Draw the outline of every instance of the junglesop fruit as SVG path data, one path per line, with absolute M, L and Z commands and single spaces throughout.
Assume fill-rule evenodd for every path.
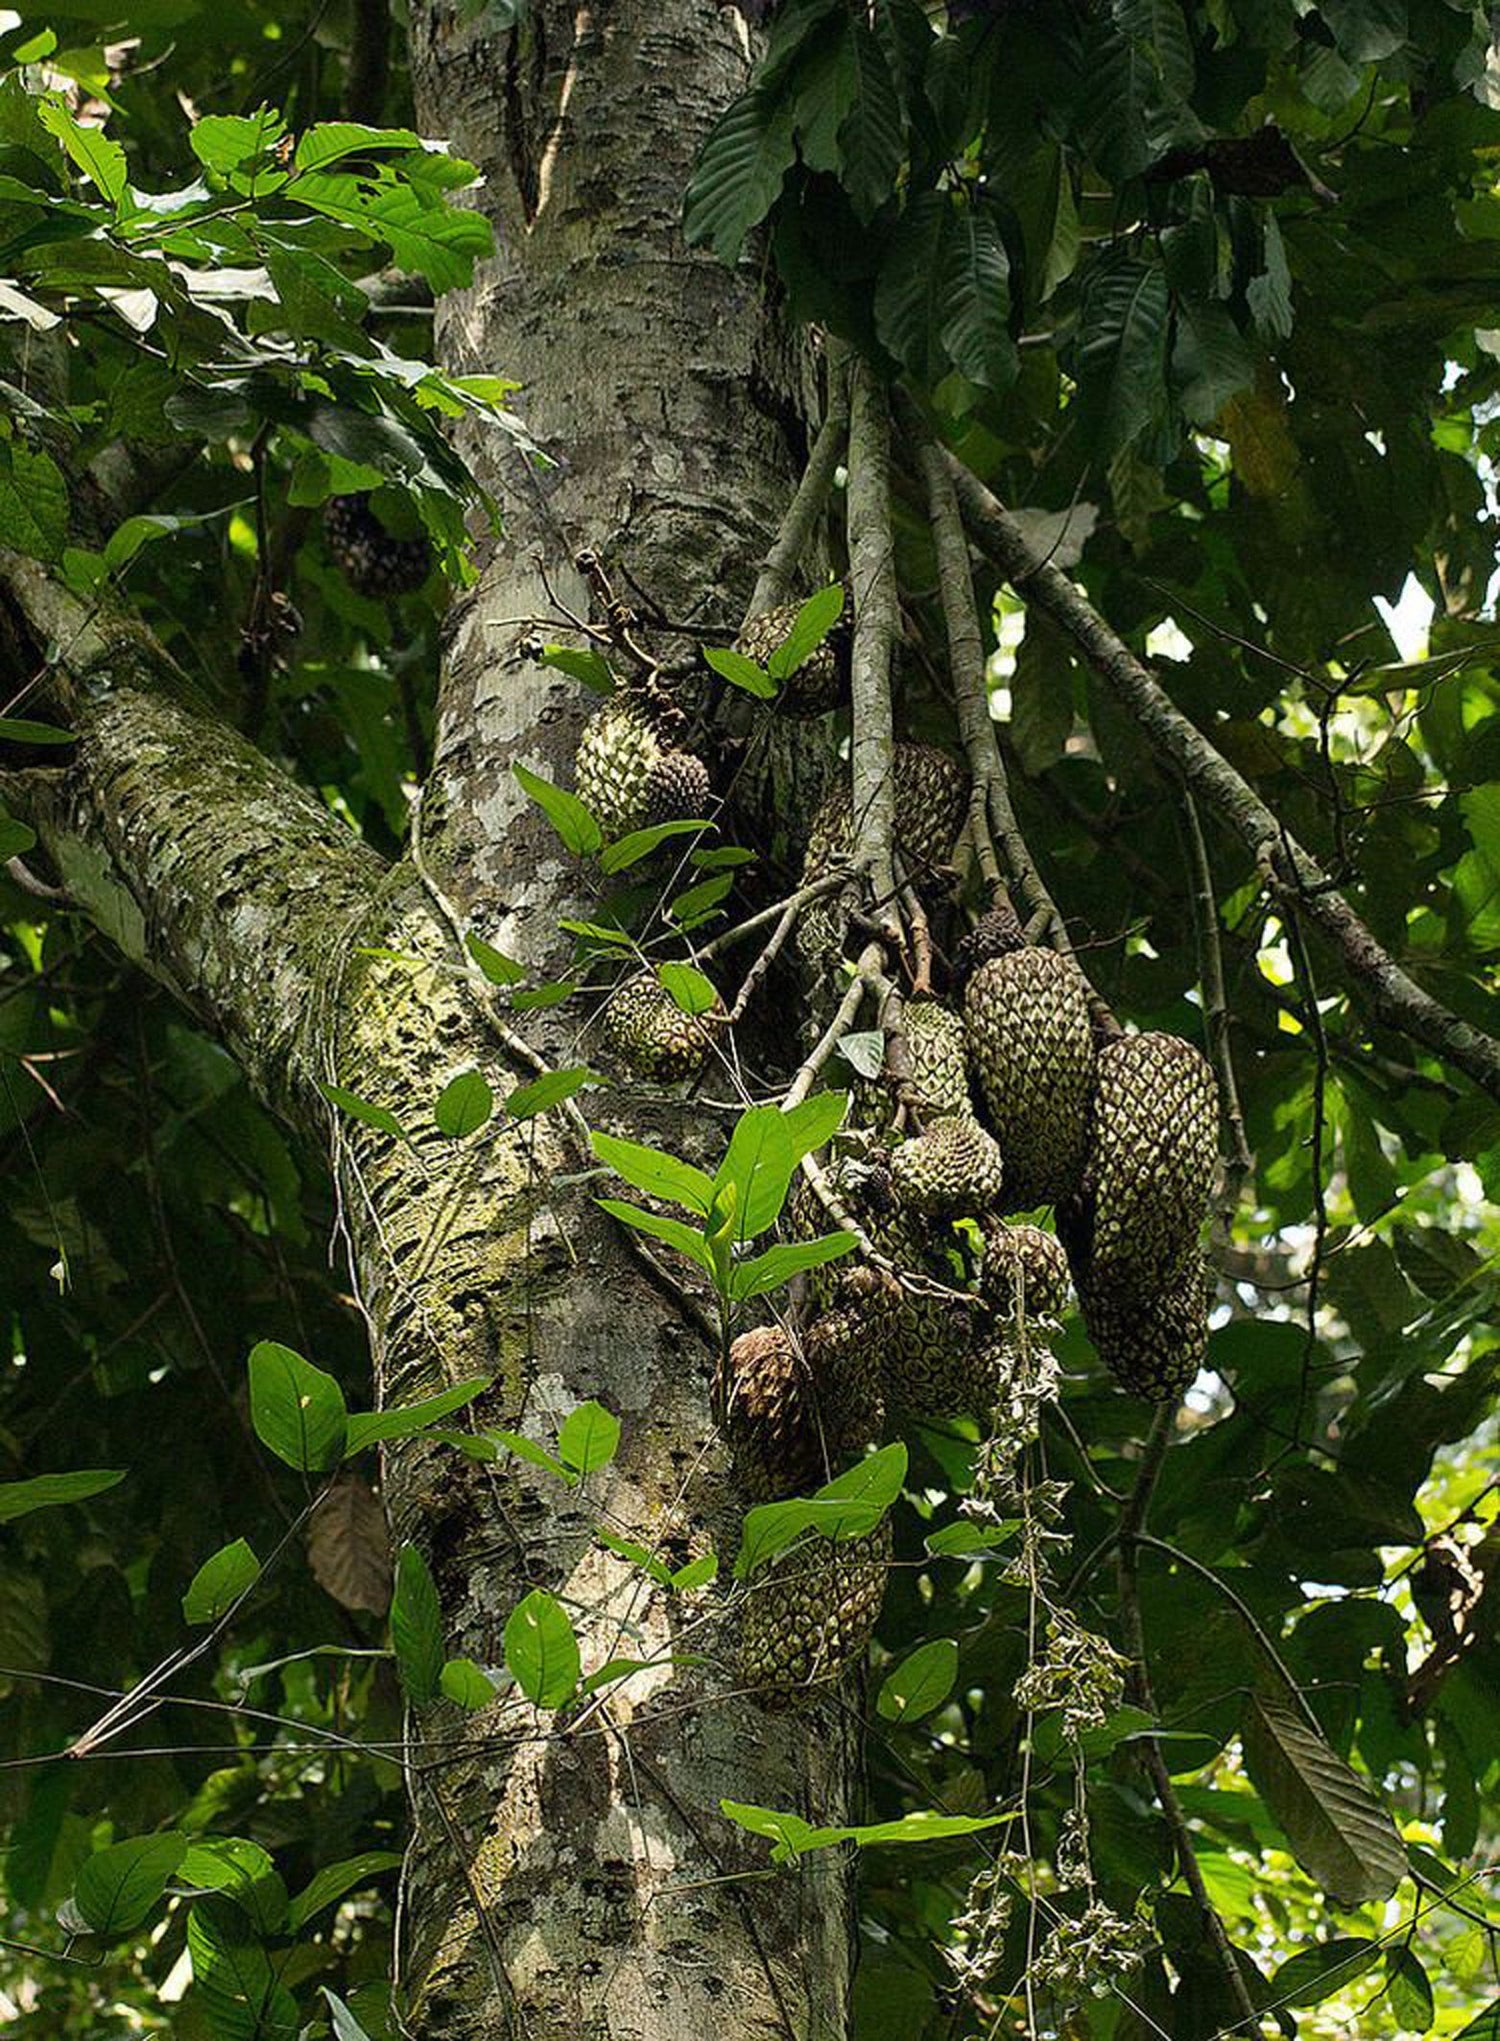
M 368 492 L 330 497 L 323 510 L 323 531 L 328 551 L 349 584 L 361 595 L 380 597 L 410 593 L 422 585 L 432 568 L 432 551 L 426 536 L 402 538 L 390 533 L 372 507 Z
M 926 1117 L 970 1113 L 971 1105 L 967 1076 L 963 1023 L 957 1014 L 933 998 L 907 1001 L 902 1016 L 911 1076 L 911 1093 L 918 1110 Z
M 725 1013 L 721 1001 L 703 1015 L 684 1014 L 653 974 L 642 973 L 624 982 L 611 994 L 601 1016 L 604 1043 L 634 1076 L 671 1083 L 698 1074 Z
M 930 867 L 947 863 L 966 814 L 969 782 L 966 773 L 948 754 L 932 746 L 900 744 L 895 752 L 894 789 L 897 845 L 913 879 L 923 877 Z M 858 847 L 861 830 L 856 827 L 850 783 L 843 779 L 823 800 L 813 818 L 807 846 L 805 880 L 823 874 L 838 857 L 851 855 Z
M 818 1317 L 799 1339 L 778 1326 L 757 1327 L 735 1339 L 728 1356 L 728 1378 L 721 1395 L 725 1434 L 732 1449 L 737 1480 L 755 1502 L 812 1492 L 879 1433 L 881 1414 L 879 1373 L 869 1335 L 855 1308 Z
M 1207 1346 L 1207 1308 L 1211 1291 L 1203 1263 L 1194 1253 L 1159 1285 L 1145 1293 L 1092 1283 L 1081 1291 L 1085 1322 L 1099 1354 L 1124 1389 L 1152 1403 L 1175 1402 L 1193 1382 L 1202 1364 Z
M 989 960 L 978 968 L 965 991 L 964 1014 L 971 1061 L 977 1077 L 982 1106 L 1005 1159 L 1004 1210 L 1018 1210 L 1061 1198 L 1077 1188 L 1085 1159 L 1094 1051 L 1086 989 L 1076 966 L 1054 951 L 1025 948 Z
M 961 994 L 974 974 L 983 963 L 1025 947 L 1025 937 L 1021 922 L 1008 903 L 998 903 L 983 914 L 956 946 L 952 962 L 954 992 Z
M 1212 1070 L 1196 1049 L 1176 1035 L 1154 1032 L 1119 1037 L 1100 1048 L 1096 1065 L 1092 1150 L 1085 1182 L 1085 1204 L 1093 1209 L 1087 1278 L 1094 1289 L 1128 1276 L 1134 1289 L 1165 1278 L 1195 1250 L 1216 1174 L 1218 1147 L 1218 1098 Z
M 822 641 L 801 665 L 781 682 L 776 703 L 787 713 L 798 716 L 814 716 L 835 709 L 848 700 L 852 636 L 847 609 Z M 783 644 L 794 626 L 802 605 L 793 603 L 766 610 L 747 622 L 736 641 L 735 649 L 763 666 Z
M 786 1552 L 750 1576 L 743 1611 L 740 1652 L 742 1678 L 766 1699 L 789 1698 L 797 1688 L 833 1683 L 863 1653 L 883 1600 L 890 1555 L 890 1526 L 886 1519 L 876 1529 L 860 1537 L 837 1542 L 814 1536 Z
M 1013 1226 L 991 1220 L 986 1226 L 980 1277 L 981 1292 L 1004 1327 L 1013 1322 L 1019 1307 L 1028 1321 L 1059 1319 L 1064 1311 L 1070 1287 L 1067 1257 L 1059 1240 L 1041 1229 L 1027 1224 Z
M 985 1212 L 1000 1198 L 1003 1178 L 1002 1155 L 997 1142 L 971 1117 L 956 1115 L 936 1120 L 924 1134 L 897 1147 L 891 1159 L 891 1174 L 898 1197 L 907 1209 L 923 1217 L 953 1219 Z
M 575 761 L 576 793 L 593 814 L 607 838 L 615 839 L 637 829 L 666 821 L 695 819 L 704 813 L 709 794 L 708 768 L 693 754 L 668 745 L 644 705 L 630 699 L 611 701 L 588 720 L 580 740 Z

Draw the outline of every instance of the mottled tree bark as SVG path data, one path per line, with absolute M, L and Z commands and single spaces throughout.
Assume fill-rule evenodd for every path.
M 182 708 L 162 660 L 129 625 L 81 624 L 35 569 L 10 562 L 3 577 L 41 638 L 68 646 L 77 749 L 69 765 L 8 786 L 83 908 L 230 1046 L 267 1099 L 331 1150 L 380 1401 L 404 1401 L 480 1372 L 496 1379 L 477 1416 L 547 1439 L 578 1400 L 598 1396 L 625 1426 L 618 1463 L 572 1490 L 522 1462 L 482 1466 L 420 1438 L 388 1449 L 383 1483 L 394 1532 L 426 1553 L 443 1597 L 447 1650 L 498 1667 L 505 1619 L 532 1585 L 561 1594 L 579 1626 L 586 1673 L 612 1657 L 701 1656 L 634 1676 L 574 1723 L 539 1714 L 510 1691 L 476 1717 L 440 1701 L 411 1720 L 413 1845 L 402 1896 L 400 2002 L 415 2041 L 522 2035 L 529 2041 L 835 2041 L 844 2034 L 854 1938 L 851 1877 L 830 1853 L 808 1870 L 761 1878 L 766 1855 L 718 1812 L 721 1796 L 838 1822 L 856 1815 L 857 1725 L 837 1696 L 783 1715 L 736 1691 L 723 1587 L 681 1597 L 654 1588 L 594 1539 L 597 1524 L 681 1562 L 733 1513 L 709 1406 L 713 1356 L 700 1331 L 600 1215 L 577 1132 L 559 1112 L 452 1144 L 435 1132 L 431 1102 L 451 1075 L 477 1064 L 501 1095 L 537 1069 L 598 1057 L 578 1002 L 502 1024 L 462 964 L 465 927 L 553 976 L 570 954 L 558 922 L 591 906 L 587 881 L 511 778 L 517 759 L 566 784 L 588 696 L 517 649 L 555 594 L 580 611 L 588 600 L 573 557 L 583 545 L 627 569 L 667 612 L 729 620 L 742 611 L 807 447 L 801 365 L 767 313 L 755 265 L 730 273 L 681 244 L 681 196 L 702 133 L 748 70 L 741 17 L 698 0 L 573 9 L 537 0 L 519 30 L 495 36 L 446 5 L 415 10 L 411 37 L 421 125 L 482 165 L 500 253 L 439 315 L 447 366 L 516 376 L 527 421 L 557 465 L 537 474 L 496 441 L 465 448 L 504 504 L 507 528 L 451 621 L 434 770 L 422 802 L 422 861 L 386 869 L 241 737 Z M 587 1097 L 589 1116 L 643 1139 L 720 1141 L 725 1125 L 615 1086 Z M 331 1113 L 318 1087 L 331 1079 L 394 1111 L 413 1136 L 401 1141 Z

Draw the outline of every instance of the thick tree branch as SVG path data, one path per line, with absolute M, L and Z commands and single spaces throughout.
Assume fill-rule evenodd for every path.
M 1234 768 L 1176 706 L 1144 666 L 1062 572 L 1037 556 L 998 499 L 951 455 L 947 462 L 966 519 L 980 546 L 1020 592 L 1067 632 L 1125 709 L 1190 788 L 1223 820 L 1251 852 L 1284 902 L 1331 941 L 1343 960 L 1350 988 L 1380 1022 L 1415 1039 L 1465 1073 L 1492 1097 L 1500 1101 L 1500 1041 L 1453 1014 L 1420 986 L 1389 955 L 1318 864 Z
M 799 571 L 818 521 L 828 501 L 850 429 L 847 354 L 841 344 L 832 343 L 828 355 L 829 406 L 800 481 L 771 548 L 760 570 L 747 612 L 747 620 L 790 599 L 796 590 Z
M 890 423 L 887 390 L 865 363 L 858 363 L 852 373 L 849 443 L 849 542 L 854 601 L 852 668 L 852 791 L 855 837 L 868 871 L 877 911 L 892 922 L 890 936 L 898 937 L 891 904 L 896 894 L 893 855 L 895 837 L 894 736 L 891 690 L 891 665 L 898 620 L 890 505 Z

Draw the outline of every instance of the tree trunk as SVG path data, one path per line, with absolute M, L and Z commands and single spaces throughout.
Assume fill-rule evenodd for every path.
M 730 1589 L 669 1594 L 596 1540 L 596 1526 L 681 1563 L 736 1517 L 709 1405 L 715 1353 L 683 1299 L 639 1262 L 593 1201 L 601 1183 L 576 1113 L 496 1121 L 466 1144 L 439 1135 L 432 1102 L 451 1076 L 477 1065 L 498 1092 L 591 1052 L 580 1000 L 526 1017 L 524 1042 L 499 1015 L 462 949 L 469 928 L 553 977 L 572 953 L 560 920 L 591 907 L 581 872 L 510 775 L 519 759 L 565 784 L 589 697 L 523 654 L 528 623 L 589 602 L 574 554 L 586 546 L 647 589 L 666 614 L 731 622 L 742 610 L 807 448 L 803 365 L 765 312 L 758 276 L 688 253 L 677 230 L 682 194 L 701 134 L 747 73 L 740 16 L 698 0 L 601 11 L 534 4 L 518 31 L 490 36 L 437 7 L 413 19 L 413 59 L 423 126 L 483 166 L 501 252 L 439 315 L 448 366 L 517 377 L 527 422 L 556 464 L 538 472 L 496 441 L 468 448 L 507 514 L 476 591 L 454 605 L 436 751 L 411 858 L 388 870 L 243 737 L 181 705 L 170 664 L 135 623 L 83 610 L 28 562 L 4 562 L 6 585 L 37 642 L 65 648 L 56 672 L 79 740 L 66 768 L 6 776 L 79 906 L 223 1040 L 278 1111 L 332 1150 L 344 1232 L 381 1403 L 401 1402 L 480 1374 L 495 1380 L 476 1415 L 547 1441 L 578 1401 L 595 1396 L 623 1421 L 619 1459 L 576 1489 L 518 1459 L 482 1465 L 424 1437 L 388 1448 L 383 1485 L 394 1532 L 426 1555 L 442 1596 L 446 1652 L 500 1667 L 506 1618 L 534 1585 L 563 1596 L 581 1637 L 585 1674 L 618 1657 L 655 1662 L 559 1721 L 508 1690 L 476 1716 L 442 1700 L 411 1715 L 413 1843 L 402 1893 L 398 2000 L 416 2041 L 514 2034 L 530 2041 L 740 2041 L 843 2036 L 854 1943 L 851 1873 L 830 1855 L 809 1871 L 765 1875 L 766 1848 L 720 1814 L 721 1796 L 841 1823 L 857 1816 L 858 1718 L 836 1695 L 774 1716 L 735 1686 Z M 592 1094 L 591 1113 L 637 1136 L 714 1147 L 728 1123 L 618 1086 Z M 397 1115 L 406 1140 L 330 1110 L 321 1087 L 333 1081 Z

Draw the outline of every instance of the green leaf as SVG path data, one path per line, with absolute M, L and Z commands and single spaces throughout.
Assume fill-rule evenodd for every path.
M 613 694 L 615 686 L 613 672 L 606 660 L 596 651 L 557 645 L 545 645 L 540 662 L 543 666 L 564 672 L 602 695 Z
M 494 1109 L 494 1094 L 488 1082 L 477 1069 L 459 1073 L 447 1083 L 435 1102 L 434 1117 L 439 1130 L 446 1136 L 457 1139 L 466 1138 L 487 1123 Z
M 790 104 L 763 88 L 750 91 L 732 103 L 706 140 L 689 183 L 684 210 L 684 233 L 689 246 L 708 244 L 723 263 L 735 263 L 747 233 L 763 219 L 775 201 L 796 154 Z
M 1405 1848 L 1392 1820 L 1371 1789 L 1308 1723 L 1289 1698 L 1260 1692 L 1249 1696 L 1242 1734 L 1246 1769 L 1304 1871 L 1344 1908 L 1387 1898 L 1407 1872 Z
M 276 1342 L 264 1341 L 253 1347 L 248 1361 L 251 1417 L 256 1434 L 275 1455 L 297 1471 L 318 1472 L 332 1468 L 343 1455 L 347 1429 L 347 1409 L 337 1381 L 294 1351 Z
M 1384 1963 L 1387 1994 L 1397 2023 L 1403 2031 L 1419 2035 L 1427 2033 L 1435 2021 L 1435 2004 L 1433 1990 L 1422 1962 L 1414 1948 L 1399 1946 L 1386 1949 Z
M 1314 2005 L 1342 1990 L 1368 1971 L 1380 1959 L 1380 1944 L 1367 1938 L 1338 1937 L 1301 1951 L 1279 1967 L 1270 1983 L 1276 2002 L 1291 2005 Z
M 713 670 L 732 685 L 759 699 L 774 699 L 778 692 L 777 684 L 762 667 L 746 655 L 732 648 L 704 647 L 703 658 Z
M 438 1696 L 444 1659 L 442 1614 L 436 1587 L 426 1560 L 413 1544 L 403 1544 L 396 1560 L 394 1592 L 390 1612 L 390 1632 L 402 1686 L 413 1703 L 421 1706 Z
M 1500 2041 L 1500 1999 L 1496 1999 L 1474 2022 L 1468 2025 L 1455 2037 L 1455 2041 Z
M 575 795 L 557 787 L 544 778 L 518 763 L 512 763 L 512 772 L 523 789 L 545 814 L 567 849 L 576 855 L 589 856 L 600 850 L 604 841 L 603 831 L 584 803 Z
M 948 238 L 946 264 L 940 288 L 943 316 L 940 336 L 951 362 L 964 376 L 982 388 L 1003 389 L 1015 381 L 1020 362 L 1010 330 L 1009 261 L 998 224 L 990 208 L 974 201 L 961 206 Z
M 95 1469 L 45 1474 L 18 1481 L 0 1483 L 0 1524 L 7 1523 L 36 1510 L 82 1501 L 113 1488 L 124 1479 L 126 1470 Z
M 879 338 L 888 351 L 917 377 L 924 380 L 941 364 L 940 324 L 945 308 L 933 279 L 947 276 L 955 222 L 950 197 L 941 191 L 923 190 L 913 195 L 886 240 L 874 297 L 874 317 Z
M 611 875 L 630 867 L 651 855 L 664 843 L 676 837 L 699 834 L 713 825 L 700 818 L 672 821 L 633 831 L 609 844 L 600 854 L 599 865 L 602 874 Z
M 399 1869 L 402 1859 L 397 1852 L 371 1850 L 326 1866 L 319 1870 L 304 1889 L 290 1903 L 287 1925 L 297 1935 L 310 1919 L 350 1891 L 366 1886 L 388 1871 Z
M 18 441 L 0 443 L 0 545 L 49 564 L 61 557 L 68 531 L 68 487 L 60 469 L 46 452 L 34 452 Z M 30 728 L 47 729 L 46 725 L 31 725 L 23 719 L 0 719 L 0 736 L 19 742 L 65 742 L 65 736 L 26 737 L 18 733 Z
M 297 2003 L 280 1983 L 265 1949 L 246 1937 L 240 1910 L 211 1895 L 194 1903 L 187 1916 L 187 1945 L 192 1964 L 195 2003 L 201 2008 L 208 2031 L 218 2041 L 296 2041 L 299 2023 Z
M 319 1986 L 329 2008 L 334 2041 L 373 2041 L 373 2037 L 369 2034 L 342 1999 L 327 1986 Z
M 599 1198 L 599 1207 L 623 1224 L 673 1247 L 685 1255 L 707 1274 L 714 1275 L 712 1257 L 703 1233 L 665 1215 L 659 1215 L 621 1201 Z
M 609 1463 L 617 1451 L 621 1431 L 620 1420 L 597 1401 L 590 1399 L 578 1405 L 564 1421 L 558 1436 L 558 1453 L 564 1463 L 580 1475 L 586 1475 Z
M 1228 400 L 1254 384 L 1255 365 L 1251 350 L 1225 307 L 1218 304 L 1178 299 L 1171 353 L 1171 378 L 1185 416 L 1194 423 L 1211 426 Z
M 132 1838 L 96 1852 L 83 1864 L 73 1889 L 73 1902 L 91 1930 L 112 1938 L 138 1928 L 150 1916 L 188 1848 L 188 1838 L 175 1830 L 159 1834 Z
M 794 1176 L 803 1159 L 825 1144 L 843 1123 L 848 1111 L 848 1094 L 831 1091 L 817 1094 L 787 1113 L 774 1106 L 751 1107 L 739 1117 L 714 1181 L 715 1193 L 733 1184 L 738 1196 L 738 1239 L 752 1238 L 773 1224 L 783 1209 Z
M 294 160 L 298 170 L 315 170 L 352 153 L 395 150 L 407 151 L 421 150 L 421 139 L 413 130 L 375 127 L 352 121 L 331 121 L 317 124 L 302 134 L 297 143 Z
M 247 1838 L 213 1836 L 192 1841 L 182 1858 L 177 1875 L 182 1884 L 223 1895 L 242 1908 L 257 1934 L 279 1934 L 288 1920 L 288 1903 L 285 1885 L 266 1849 Z
M 1263 214 L 1265 270 L 1250 280 L 1246 290 L 1247 303 L 1258 330 L 1270 341 L 1290 337 L 1294 324 L 1290 273 L 1283 240 L 1275 215 L 1268 211 Z
M 865 1535 L 878 1524 L 900 1492 L 907 1468 L 907 1448 L 899 1441 L 883 1447 L 819 1488 L 812 1497 L 790 1499 L 757 1506 L 746 1513 L 740 1550 L 734 1569 L 737 1578 L 746 1578 L 807 1532 L 838 1541 Z
M 838 1232 L 809 1241 L 778 1244 L 734 1269 L 729 1292 L 735 1301 L 743 1301 L 767 1293 L 788 1283 L 795 1275 L 856 1251 L 857 1243 L 852 1233 Z
M 926 1537 L 925 1547 L 930 1556 L 966 1558 L 983 1557 L 1011 1540 L 1021 1525 L 1020 1519 L 982 1525 L 962 1520 Z
M 498 1687 L 476 1662 L 466 1657 L 458 1657 L 445 1661 L 440 1677 L 440 1690 L 444 1697 L 470 1712 L 483 1708 L 496 1696 Z
M 295 185 L 296 200 L 389 247 L 398 267 L 418 271 L 438 293 L 467 286 L 472 280 L 474 261 L 492 252 L 493 236 L 489 220 L 476 210 L 433 204 L 409 182 L 387 175 L 378 179 L 341 173 L 311 172 L 298 175 Z M 449 158 L 448 171 L 466 182 L 473 176 L 472 167 Z
M 868 223 L 894 190 L 904 154 L 904 139 L 899 101 L 881 44 L 863 21 L 855 20 L 848 27 L 850 106 L 837 132 L 843 184 L 861 221 Z
M 686 1563 L 670 1575 L 670 1583 L 675 1592 L 685 1593 L 706 1585 L 716 1579 L 719 1566 L 718 1556 L 715 1552 L 709 1551 Z
M 491 1385 L 491 1377 L 472 1377 L 425 1399 L 379 1411 L 350 1413 L 343 1457 L 347 1458 L 375 1443 L 416 1434 L 427 1429 L 471 1402 Z
M 497 1429 L 484 1435 L 531 1464 L 539 1467 L 569 1484 L 574 1484 L 576 1477 L 555 1457 L 540 1445 L 523 1434 L 511 1430 Z
M 320 1082 L 319 1089 L 326 1099 L 356 1120 L 399 1139 L 406 1139 L 404 1129 L 394 1113 L 387 1108 L 365 1100 L 351 1091 L 339 1086 Z
M 1166 273 L 1158 261 L 1131 257 L 1116 262 L 1091 284 L 1084 298 L 1085 314 L 1080 352 L 1080 379 L 1091 401 L 1100 407 L 1099 454 L 1106 459 L 1137 439 L 1162 415 L 1166 400 L 1166 349 L 1169 330 L 1170 294 Z
M 183 1617 L 190 1624 L 213 1622 L 223 1615 L 260 1576 L 261 1565 L 249 1544 L 242 1537 L 222 1547 L 197 1570 L 182 1599 Z
M 18 718 L 0 717 L 0 740 L 28 745 L 59 745 L 76 741 L 74 733 L 43 722 Z
M 595 1131 L 590 1136 L 594 1153 L 634 1188 L 648 1196 L 671 1200 L 705 1217 L 713 1199 L 713 1182 L 703 1170 L 654 1148 Z
M 718 1002 L 717 988 L 705 974 L 692 965 L 670 961 L 657 966 L 656 973 L 658 981 L 680 1011 L 692 1017 L 697 1017 L 712 1010 Z
M 516 1012 L 521 1012 L 549 1008 L 566 1002 L 577 990 L 576 982 L 570 980 L 548 982 L 528 990 L 515 992 L 512 997 L 512 1005 Z
M 189 131 L 188 139 L 193 152 L 206 168 L 220 175 L 252 168 L 266 161 L 285 131 L 284 122 L 273 109 L 262 107 L 252 116 L 208 115 L 197 121 Z
M 834 582 L 818 590 L 803 602 L 786 637 L 767 659 L 766 668 L 773 679 L 782 680 L 795 673 L 824 641 L 843 613 L 845 605 L 845 590 L 842 583 Z
M 537 1707 L 555 1709 L 567 1702 L 577 1689 L 581 1667 L 578 1643 L 568 1616 L 556 1598 L 544 1590 L 534 1589 L 518 1604 L 505 1625 L 503 1642 L 506 1663 L 525 1696 Z
M 59 100 L 46 99 L 38 102 L 36 111 L 41 123 L 62 145 L 68 156 L 113 206 L 118 204 L 127 182 L 127 165 L 124 149 L 95 126 L 86 126 L 77 121 Z
M 939 1637 L 919 1646 L 886 1677 L 877 1700 L 877 1711 L 884 1719 L 895 1722 L 919 1719 L 941 1705 L 952 1691 L 958 1668 L 958 1645 L 952 1638 Z
M 672 1579 L 671 1569 L 643 1545 L 635 1541 L 625 1540 L 596 1525 L 593 1535 L 601 1545 L 644 1572 L 652 1580 L 662 1586 L 670 1586 Z
M 25 825 L 6 813 L 0 813 L 0 862 L 24 855 L 35 847 L 37 840 L 35 833 Z
M 523 981 L 527 975 L 525 967 L 476 935 L 470 932 L 465 939 L 465 947 L 488 981 L 498 986 L 509 986 Z
M 688 932 L 713 917 L 720 903 L 727 897 L 733 886 L 732 874 L 723 873 L 699 882 L 669 902 L 668 913 L 682 931 Z
M 742 1828 L 773 1841 L 772 1863 L 784 1863 L 810 1851 L 852 1841 L 859 1848 L 880 1845 L 908 1845 L 959 1838 L 1014 1821 L 1018 1816 L 1005 1813 L 981 1817 L 945 1815 L 935 1810 L 922 1810 L 888 1822 L 860 1826 L 814 1827 L 798 1815 L 721 1799 L 720 1811 Z
M 608 1082 L 601 1075 L 584 1065 L 549 1072 L 528 1084 L 515 1088 L 505 1101 L 505 1112 L 514 1119 L 530 1118 L 563 1102 L 588 1085 Z

